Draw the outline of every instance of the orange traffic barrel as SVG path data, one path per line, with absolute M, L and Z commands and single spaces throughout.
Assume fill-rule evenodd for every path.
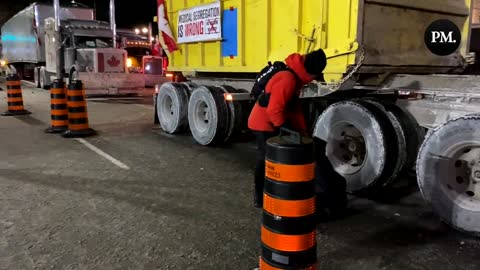
M 7 85 L 7 100 L 8 110 L 1 115 L 6 116 L 25 115 L 32 113 L 24 109 L 24 106 L 21 86 L 21 82 L 19 78 L 16 74 L 11 74 L 7 76 L 6 87 Z
M 47 133 L 58 133 L 65 132 L 68 128 L 68 122 L 69 124 L 68 115 L 67 98 L 65 86 L 64 82 L 60 80 L 53 80 L 52 86 L 50 90 L 51 100 L 51 126 L 44 131 Z
M 313 139 L 302 137 L 297 133 L 282 129 L 280 135 L 269 139 L 266 146 L 266 171 L 264 189 L 264 198 L 261 233 L 262 253 L 260 264 L 260 269 L 264 270 L 269 269 L 314 269 L 317 261 L 316 246 L 316 230 L 314 166 Z M 289 132 L 289 136 L 284 135 Z
M 68 121 L 68 129 L 61 135 L 66 138 L 86 137 L 95 135 L 96 131 L 90 128 L 88 118 L 87 104 L 85 94 L 84 86 L 81 80 L 73 80 L 68 86 L 67 95 Z

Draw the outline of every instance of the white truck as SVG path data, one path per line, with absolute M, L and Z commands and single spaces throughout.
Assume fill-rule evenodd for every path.
M 143 89 L 145 84 L 142 76 L 138 74 L 129 74 L 127 66 L 127 51 L 113 47 L 113 32 L 109 23 L 95 20 L 93 9 L 78 6 L 60 7 L 60 27 L 62 50 L 63 73 L 67 80 L 75 78 L 80 79 L 84 82 L 87 94 L 134 94 Z M 34 81 L 37 87 L 47 89 L 56 75 L 56 64 L 57 52 L 55 44 L 55 30 L 54 7 L 50 5 L 34 3 L 19 12 L 7 21 L 2 27 L 2 47 L 3 58 L 9 65 L 13 65 L 22 79 Z

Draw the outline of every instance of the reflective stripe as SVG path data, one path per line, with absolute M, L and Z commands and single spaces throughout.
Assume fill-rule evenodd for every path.
M 8 97 L 7 100 L 7 102 L 11 103 L 14 102 L 23 102 L 23 98 L 21 97 Z
M 20 111 L 24 110 L 24 106 L 10 106 L 9 104 L 8 109 L 10 111 Z
M 301 217 L 309 215 L 315 213 L 315 197 L 305 200 L 283 200 L 277 199 L 272 197 L 267 194 L 264 194 L 264 210 L 271 214 L 283 217 Z
M 303 251 L 315 246 L 316 242 L 316 233 L 314 232 L 308 234 L 302 235 L 288 235 L 278 234 L 270 231 L 263 226 L 262 225 L 261 232 L 261 239 L 263 243 L 269 247 L 280 251 L 284 251 L 288 252 L 289 251 L 293 252 L 298 251 Z
M 68 127 L 68 119 L 67 121 L 61 120 L 51 120 L 51 124 L 52 126 L 61 127 Z
M 87 124 L 71 124 L 70 122 L 69 126 L 68 124 L 69 130 L 75 131 L 89 129 L 89 125 Z
M 51 91 L 51 94 L 65 94 L 66 91 L 63 89 L 57 89 L 53 88 L 49 91 Z
M 69 119 L 86 119 L 88 118 L 88 114 L 86 112 L 83 112 L 79 113 L 69 113 L 68 115 Z
M 22 90 L 20 89 L 7 89 L 7 94 L 21 94 L 22 92 Z

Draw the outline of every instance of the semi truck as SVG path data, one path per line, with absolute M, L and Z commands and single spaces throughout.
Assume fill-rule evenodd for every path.
M 421 1 L 399 0 L 317 0 L 247 1 L 241 0 L 217 1 L 182 1 L 166 0 L 172 33 L 180 49 L 169 54 L 169 73 L 187 79 L 157 86 L 155 108 L 161 128 L 167 133 L 190 132 L 196 142 L 205 146 L 228 142 L 230 138 L 245 128 L 245 121 L 253 102 L 249 94 L 258 73 L 270 61 L 284 60 L 290 53 L 306 53 L 321 48 L 327 53 L 328 62 L 324 75 L 325 82 L 314 82 L 304 87 L 301 96 L 313 139 L 327 142 L 325 153 L 329 160 L 317 159 L 317 165 L 321 167 L 323 162 L 329 162 L 346 181 L 348 193 L 375 197 L 396 181 L 403 171 L 415 169 L 419 188 L 425 201 L 442 221 L 461 231 L 476 235 L 480 234 L 480 81 L 475 53 L 478 49 L 479 1 L 463 0 L 429 0 Z
M 135 30 L 125 29 L 117 29 L 117 41 L 121 48 L 125 49 L 128 52 L 127 65 L 129 72 L 143 74 L 146 87 L 152 87 L 158 84 L 160 84 L 166 81 L 165 73 L 166 65 L 165 57 L 157 56 L 152 55 L 152 42 L 149 41 L 147 36 L 135 33 Z
M 94 9 L 77 6 L 69 6 L 59 7 L 60 31 L 62 52 L 58 57 L 55 39 L 55 29 L 54 6 L 45 4 L 33 3 L 9 19 L 1 28 L 2 51 L 4 60 L 13 65 L 22 79 L 33 80 L 37 87 L 47 89 L 56 76 L 56 58 L 61 57 L 63 65 L 62 73 L 68 81 L 75 78 L 84 81 L 87 94 L 115 94 L 120 93 L 133 94 L 144 88 L 144 81 L 142 75 L 129 73 L 127 67 L 127 54 L 125 50 L 112 47 L 114 34 L 111 25 L 107 22 L 98 21 L 94 19 Z

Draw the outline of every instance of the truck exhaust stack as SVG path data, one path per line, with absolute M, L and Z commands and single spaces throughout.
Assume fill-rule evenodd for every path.
M 117 36 L 116 31 L 115 11 L 115 2 L 114 0 L 110 0 L 110 26 L 113 33 L 113 47 L 115 48 L 117 47 L 116 36 Z

